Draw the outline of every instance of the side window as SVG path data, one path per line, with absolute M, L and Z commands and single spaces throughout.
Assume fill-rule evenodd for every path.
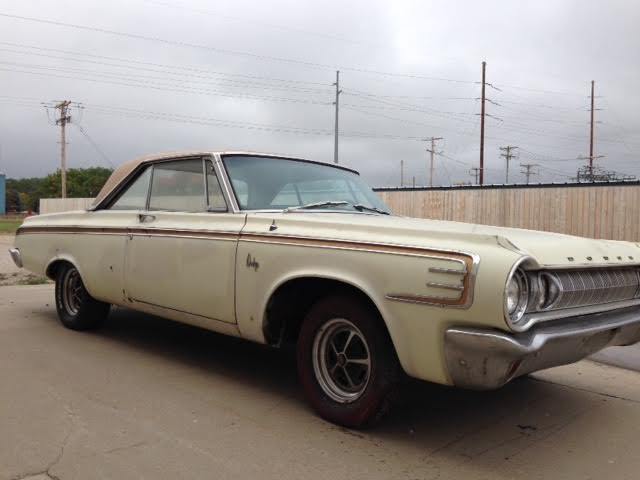
M 227 207 L 218 178 L 215 172 L 213 165 L 209 160 L 205 162 L 207 172 L 208 208 L 209 211 L 227 211 Z
M 151 187 L 149 206 L 149 210 L 159 210 L 189 212 L 201 212 L 206 211 L 205 185 L 202 159 L 194 159 L 192 160 L 181 160 L 158 163 L 154 165 Z
M 237 198 L 240 205 L 242 209 L 248 209 L 249 207 L 248 202 L 249 204 L 249 191 L 247 182 L 239 179 L 232 179 L 232 184 Z
M 109 208 L 112 210 L 144 210 L 146 206 L 147 197 L 151 172 L 151 167 L 147 167 L 119 197 Z

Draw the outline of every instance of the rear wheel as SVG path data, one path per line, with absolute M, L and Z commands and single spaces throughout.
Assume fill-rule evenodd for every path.
M 86 330 L 96 328 L 102 323 L 108 314 L 110 305 L 95 299 L 89 295 L 84 286 L 84 284 L 77 269 L 72 264 L 65 264 L 59 268 L 56 276 L 55 295 L 57 313 L 62 324 L 66 327 L 75 330 Z
M 400 377 L 400 367 L 386 329 L 377 311 L 364 302 L 350 296 L 336 295 L 318 301 L 307 314 L 300 332 L 297 355 L 299 376 L 307 399 L 322 417 L 332 422 L 349 427 L 363 427 L 374 423 L 386 413 L 390 406 L 397 382 Z

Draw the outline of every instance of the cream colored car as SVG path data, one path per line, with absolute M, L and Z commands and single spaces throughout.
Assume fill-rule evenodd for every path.
M 628 345 L 640 341 L 640 246 L 634 243 L 587 239 L 549 233 L 393 216 L 356 172 L 344 167 L 297 159 L 250 153 L 193 152 L 144 158 L 124 164 L 114 172 L 89 210 L 31 217 L 20 228 L 11 254 L 18 265 L 56 280 L 56 307 L 63 325 L 73 329 L 96 328 L 108 314 L 111 303 L 273 346 L 296 345 L 300 381 L 311 405 L 326 419 L 347 426 L 362 426 L 381 417 L 403 373 L 426 381 L 477 389 L 494 389 L 521 375 L 544 368 L 574 362 L 609 345 Z

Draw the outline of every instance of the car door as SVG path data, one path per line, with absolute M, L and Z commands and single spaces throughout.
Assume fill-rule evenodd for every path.
M 148 166 L 141 169 L 139 173 L 130 181 L 110 204 L 98 210 L 84 212 L 82 220 L 83 233 L 68 237 L 74 242 L 72 252 L 87 288 L 95 298 L 110 303 L 121 304 L 125 301 L 124 282 L 125 274 L 124 269 L 129 228 L 138 222 L 138 213 L 145 208 L 152 168 Z
M 139 213 L 137 225 L 131 228 L 127 248 L 125 270 L 125 284 L 126 294 L 130 301 L 219 321 L 235 323 L 234 280 L 236 250 L 239 234 L 244 222 L 244 215 L 229 212 L 213 163 L 210 158 L 181 158 L 152 164 L 150 187 L 145 210 Z

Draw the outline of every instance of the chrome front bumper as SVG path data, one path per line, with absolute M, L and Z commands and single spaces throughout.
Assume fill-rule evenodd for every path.
M 15 248 L 11 248 L 10 250 L 9 248 L 9 253 L 16 266 L 21 269 L 23 266 L 22 258 L 19 249 Z
M 445 357 L 449 374 L 455 386 L 473 389 L 492 389 L 500 387 L 516 377 L 539 370 L 575 362 L 609 346 L 618 346 L 629 345 L 640 342 L 640 307 L 635 307 L 577 317 L 540 324 L 525 332 L 512 334 L 495 330 L 487 330 L 471 328 L 448 328 L 445 333 Z

